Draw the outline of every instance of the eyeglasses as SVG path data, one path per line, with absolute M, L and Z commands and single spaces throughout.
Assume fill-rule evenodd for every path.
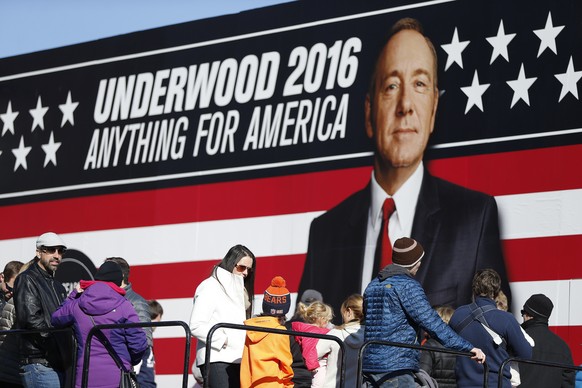
M 252 267 L 244 266 L 246 265 L 237 264 L 235 267 L 237 271 L 242 273 L 243 272 L 246 270 L 249 272 L 247 273 L 251 273 L 253 269 Z
M 63 254 L 66 252 L 66 248 L 62 247 L 43 247 L 42 246 L 41 251 L 48 254 L 53 254 L 56 252 L 57 252 L 62 255 Z

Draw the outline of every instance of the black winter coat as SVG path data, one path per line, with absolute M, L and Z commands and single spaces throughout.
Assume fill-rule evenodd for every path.
M 66 297 L 66 291 L 62 284 L 54 279 L 54 277 L 40 267 L 37 261 L 15 279 L 14 300 L 16 316 L 14 328 L 30 330 L 34 330 L 51 328 L 51 315 Z M 72 344 L 72 337 L 69 332 L 49 333 L 26 334 L 21 336 L 20 347 L 20 354 L 25 363 L 30 363 L 27 358 L 47 360 L 51 367 L 55 369 L 64 370 L 69 361 L 63 359 L 62 355 L 68 355 L 68 360 L 73 351 Z
M 439 388 L 457 388 L 455 371 L 456 357 L 454 354 L 431 351 L 421 351 L 420 362 L 420 368 L 425 371 L 438 382 Z M 434 339 L 430 338 L 423 345 L 444 349 L 444 346 Z
M 527 321 L 522 324 L 523 329 L 532 337 L 535 342 L 532 353 L 532 360 L 536 360 L 573 365 L 573 361 L 570 349 L 566 343 L 558 336 L 548 329 L 548 321 L 536 318 Z M 575 371 L 570 370 L 564 370 L 552 367 L 545 367 L 533 364 L 529 364 L 521 363 L 520 368 L 521 386 L 529 388 L 574 388 Z

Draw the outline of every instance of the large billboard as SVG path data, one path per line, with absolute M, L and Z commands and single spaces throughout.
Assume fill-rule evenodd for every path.
M 499 211 L 500 235 L 515 312 L 532 293 L 546 293 L 556 305 L 549 324 L 570 344 L 576 364 L 582 363 L 582 315 L 574 302 L 582 290 L 582 265 L 577 254 L 582 238 L 582 174 L 577 170 L 582 161 L 582 120 L 579 86 L 582 75 L 582 4 L 575 1 L 440 1 L 420 2 L 299 2 L 162 28 L 0 60 L 0 214 L 5 226 L 0 229 L 1 266 L 11 259 L 29 260 L 34 253 L 34 239 L 46 230 L 59 233 L 76 254 L 68 259 L 94 271 L 107 256 L 122 256 L 130 262 L 133 287 L 147 299 L 158 299 L 165 309 L 164 319 L 189 321 L 193 292 L 229 247 L 242 242 L 258 256 L 255 291 L 259 296 L 275 274 L 286 277 L 290 291 L 297 294 L 305 262 L 311 221 L 367 185 L 372 171 L 374 147 L 366 134 L 365 102 L 376 58 L 393 23 L 405 16 L 420 20 L 438 55 L 439 102 L 434 129 L 423 162 L 432 175 L 495 197 Z M 158 380 L 169 387 L 180 377 L 183 336 L 179 329 L 158 329 L 155 344 Z M 340 288 L 344 279 L 333 279 Z M 327 269 L 321 268 L 322 282 Z

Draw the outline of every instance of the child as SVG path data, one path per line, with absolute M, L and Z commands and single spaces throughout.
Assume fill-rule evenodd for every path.
M 273 333 L 257 332 L 248 330 L 246 336 L 240 371 L 240 381 L 241 387 L 249 388 L 262 387 L 293 387 L 293 381 L 292 358 L 289 339 L 287 335 Z M 245 325 L 285 330 L 285 316 L 290 308 L 290 294 L 282 277 L 277 276 L 272 279 L 271 284 L 264 293 L 263 306 L 263 312 L 260 316 L 245 320 Z
M 330 305 L 317 301 L 305 307 L 301 306 L 299 312 L 304 322 L 297 321 L 292 323 L 292 327 L 294 331 L 301 331 L 322 334 L 327 334 L 330 330 L 329 326 L 333 316 L 333 311 Z M 312 388 L 319 388 L 324 386 L 328 353 L 324 354 L 318 354 L 317 349 L 317 344 L 319 339 L 311 337 L 296 337 L 296 341 L 301 345 L 302 351 L 306 366 L 313 373 Z

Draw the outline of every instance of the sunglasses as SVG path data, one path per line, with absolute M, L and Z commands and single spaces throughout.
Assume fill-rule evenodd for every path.
M 251 273 L 253 269 L 251 268 L 253 267 L 244 266 L 246 265 L 237 264 L 235 267 L 237 271 L 242 273 L 243 272 L 246 270 L 249 272 L 247 273 Z
M 41 251 L 48 254 L 53 254 L 56 252 L 57 252 L 62 255 L 63 254 L 66 252 L 66 248 L 62 247 L 43 247 L 42 246 Z

